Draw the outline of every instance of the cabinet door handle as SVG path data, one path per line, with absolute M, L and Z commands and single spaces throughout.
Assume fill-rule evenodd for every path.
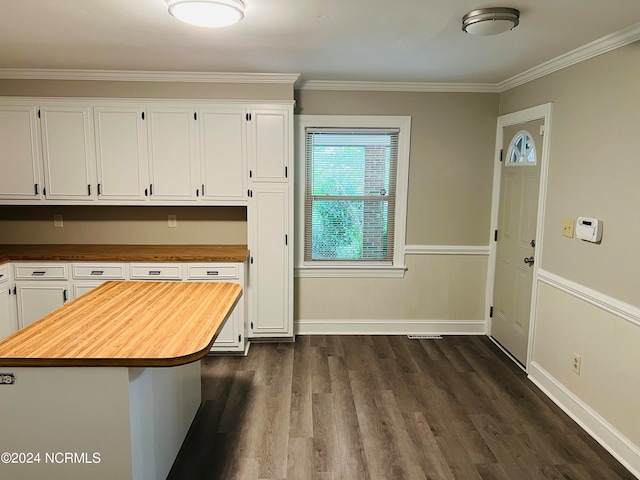
M 66 289 L 64 289 L 63 292 L 63 301 L 66 303 L 68 299 L 68 294 Z
M 35 195 L 38 195 L 39 194 L 39 190 L 37 182 L 36 184 L 34 184 L 35 191 Z
M 150 270 L 148 273 L 148 275 L 160 275 L 161 273 L 161 271 L 157 270 Z
M 0 278 L 4 277 L 4 274 L 0 274 Z
M 44 271 L 33 271 L 32 274 L 32 276 L 43 276 L 47 273 Z
M 88 196 L 91 196 L 91 186 L 89 183 L 88 188 Z
M 205 184 L 202 184 L 201 187 L 202 196 L 204 197 L 205 195 Z
M 104 274 L 104 271 L 102 270 L 92 270 L 90 274 L 93 276 L 99 276 Z
M 147 195 L 148 197 L 148 190 L 146 187 L 144 191 L 146 197 Z
M 215 276 L 219 275 L 219 272 L 217 271 L 207 271 L 207 275 L 210 276 Z
M 153 184 L 150 184 L 149 190 L 149 194 L 152 195 L 153 195 Z

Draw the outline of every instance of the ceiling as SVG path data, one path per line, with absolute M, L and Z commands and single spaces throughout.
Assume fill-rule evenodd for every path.
M 505 0 L 498 3 L 474 0 L 244 0 L 247 7 L 244 20 L 236 25 L 220 29 L 207 29 L 185 25 L 169 16 L 165 0 L 3 0 L 0 18 L 0 69 L 79 69 L 188 72 L 299 73 L 303 81 L 329 80 L 338 81 L 421 82 L 497 84 L 538 65 L 613 33 L 640 27 L 640 0 Z M 521 10 L 520 25 L 512 31 L 493 37 L 475 37 L 461 32 L 461 17 L 469 11 L 486 6 L 504 6 Z

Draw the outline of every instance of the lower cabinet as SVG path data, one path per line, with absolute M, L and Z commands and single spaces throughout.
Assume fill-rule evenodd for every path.
M 69 301 L 71 288 L 68 279 L 68 264 L 55 262 L 47 263 L 28 262 L 30 263 L 17 263 L 13 264 L 16 296 L 18 327 L 23 328 L 34 322 L 43 316 L 60 307 Z
M 9 282 L 10 272 L 10 266 L 5 264 L 6 265 L 0 265 L 0 340 L 13 333 L 18 329 L 14 305 L 15 305 L 11 288 L 11 283 Z
M 234 262 L 187 263 L 173 262 L 124 263 L 112 262 L 103 263 L 85 262 L 72 263 L 58 262 L 43 263 L 33 262 L 13 263 L 16 299 L 13 299 L 12 284 L 9 280 L 12 264 L 0 265 L 0 340 L 10 334 L 32 323 L 63 305 L 72 299 L 77 298 L 109 280 L 155 281 L 225 281 L 241 284 L 245 289 L 246 263 Z M 246 353 L 248 348 L 246 295 L 244 293 L 211 348 L 211 353 Z
M 246 353 L 248 349 L 246 313 L 246 296 L 243 290 L 243 294 L 217 338 L 211 349 L 211 353 Z M 193 263 L 186 265 L 186 273 L 187 281 L 214 282 L 231 282 L 241 284 L 244 288 L 246 272 L 246 263 Z
M 34 322 L 47 314 L 64 305 L 69 299 L 70 286 L 69 282 L 52 282 L 42 281 L 26 282 L 16 281 L 16 291 L 18 319 L 19 328 L 23 328 Z

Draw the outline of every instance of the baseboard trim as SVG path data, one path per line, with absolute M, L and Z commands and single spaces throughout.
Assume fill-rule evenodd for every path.
M 314 319 L 309 320 L 305 319 L 294 322 L 294 328 L 297 335 L 398 335 L 419 334 L 442 335 L 485 335 L 485 320 L 467 320 L 463 321 L 447 320 L 378 320 L 360 319 L 338 320 Z
M 596 412 L 557 380 L 548 372 L 535 362 L 532 362 L 529 368 L 529 379 L 581 427 L 590 435 L 635 476 L 640 478 L 640 448 L 634 444 Z

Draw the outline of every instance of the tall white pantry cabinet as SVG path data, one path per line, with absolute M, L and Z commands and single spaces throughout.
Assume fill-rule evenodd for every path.
M 218 101 L 103 99 L 0 98 L 0 172 L 0 205 L 141 205 L 246 206 L 250 256 L 245 287 L 248 298 L 248 332 L 250 338 L 280 339 L 293 337 L 293 101 L 260 103 L 232 101 Z

